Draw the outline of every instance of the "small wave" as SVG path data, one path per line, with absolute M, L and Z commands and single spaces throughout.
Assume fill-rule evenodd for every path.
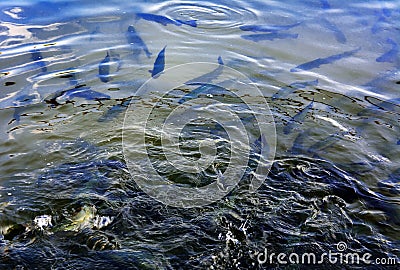
M 187 1 L 178 3 L 173 1 L 169 1 L 162 4 L 157 11 L 157 13 L 164 14 L 172 18 L 182 20 L 197 20 L 199 28 L 206 28 L 210 29 L 217 28 L 232 28 L 236 26 L 241 25 L 243 21 L 254 20 L 257 16 L 253 11 L 237 4 L 233 1 L 226 3 L 222 1 L 218 4 L 206 1 L 199 1 L 195 3 Z

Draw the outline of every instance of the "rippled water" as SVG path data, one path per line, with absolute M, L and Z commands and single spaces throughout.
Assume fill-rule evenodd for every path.
M 198 269 L 247 269 L 268 268 L 297 269 L 320 268 L 321 265 L 262 263 L 256 257 L 266 249 L 271 253 L 337 252 L 339 241 L 347 244 L 346 252 L 369 253 L 375 258 L 395 258 L 400 255 L 400 160 L 399 37 L 400 1 L 340 1 L 336 0 L 276 1 L 19 1 L 0 2 L 0 114 L 1 123 L 0 162 L 2 170 L 0 178 L 0 269 L 7 269 Z M 154 123 L 162 123 L 172 109 L 187 100 L 194 103 L 194 110 L 222 115 L 230 108 L 239 115 L 249 139 L 250 160 L 241 180 L 224 198 L 206 206 L 189 208 L 167 206 L 146 194 L 132 178 L 142 165 L 136 161 L 137 171 L 124 159 L 122 138 L 125 111 L 135 112 L 135 106 L 154 107 L 150 117 Z M 276 126 L 276 153 L 269 173 L 261 174 L 263 182 L 256 192 L 249 193 L 249 181 L 260 158 L 257 154 L 257 138 L 261 138 L 254 115 L 268 113 L 267 107 L 252 112 L 239 100 L 246 97 L 226 93 L 218 88 L 208 88 L 196 95 L 197 86 L 189 83 L 177 85 L 161 103 L 148 96 L 136 96 L 138 88 L 150 78 L 156 56 L 165 46 L 165 70 L 156 81 L 166 77 L 170 67 L 195 62 L 208 62 L 211 68 L 192 72 L 208 75 L 201 78 L 212 84 L 217 81 L 233 92 L 237 85 L 257 86 L 267 101 Z M 228 131 L 239 129 L 235 122 L 218 123 L 209 119 L 191 122 L 182 129 L 179 142 L 182 155 L 192 161 L 201 158 L 198 141 L 215 142 L 216 158 L 204 172 L 181 172 L 171 165 L 165 155 L 157 126 L 146 136 L 147 154 L 157 173 L 172 183 L 190 188 L 201 187 L 219 180 L 228 167 L 233 150 Z M 393 265 L 364 265 L 334 264 L 324 261 L 328 269 L 396 269 Z M 235 69 L 250 79 L 251 83 L 221 78 L 222 70 Z M 128 27 L 132 25 L 150 53 L 129 43 Z M 198 96 L 222 103 L 226 107 L 203 107 L 194 101 Z M 193 78 L 189 69 L 187 74 L 177 74 L 176 78 Z M 161 22 L 147 14 L 163 16 Z M 268 141 L 271 154 L 275 145 L 273 141 Z

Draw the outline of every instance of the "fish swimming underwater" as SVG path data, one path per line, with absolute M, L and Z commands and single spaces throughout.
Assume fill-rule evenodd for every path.
M 129 106 L 130 102 L 131 102 L 131 98 L 127 98 L 127 99 L 118 104 L 114 105 L 103 114 L 98 120 L 98 122 L 108 122 L 114 120 L 117 116 L 126 111 Z
M 96 26 L 95 30 L 90 33 L 90 37 L 89 41 L 91 42 L 91 41 L 95 40 L 95 37 L 100 34 L 101 34 L 101 31 L 99 26 Z
M 60 75 L 59 78 L 66 79 L 68 79 L 70 84 L 71 85 L 75 86 L 78 85 L 78 81 L 76 69 L 72 68 L 71 68 L 64 70 L 63 74 Z
M 131 45 L 134 57 L 135 57 L 137 60 L 141 52 L 141 50 L 143 50 L 148 58 L 150 58 L 152 54 L 151 53 L 148 49 L 146 44 L 145 44 L 143 40 L 136 31 L 134 27 L 133 26 L 129 26 L 127 31 L 126 33 L 126 37 L 129 44 Z
M 201 85 L 182 97 L 177 103 L 182 104 L 187 101 L 191 99 L 197 98 L 201 95 L 208 95 L 212 96 L 217 95 L 232 95 L 234 94 L 224 88 L 212 84 L 208 84 L 204 83 L 204 84 L 198 83 L 194 83 L 189 85 Z
M 223 65 L 224 65 L 224 63 L 221 56 L 219 56 L 217 60 L 218 62 L 218 64 Z
M 219 76 L 221 75 L 224 67 L 224 63 L 221 56 L 219 56 L 218 59 L 219 66 L 217 68 L 210 72 L 193 79 L 190 80 L 184 83 L 187 85 L 189 85 L 195 83 L 203 83 L 207 82 L 209 83 L 211 82 Z
M 322 26 L 329 30 L 333 33 L 335 38 L 338 42 L 343 44 L 346 43 L 347 40 L 344 34 L 338 27 L 336 24 L 322 17 L 320 21 Z
M 304 120 L 309 111 L 313 108 L 314 100 L 311 101 L 311 102 L 293 117 L 292 118 L 283 129 L 284 134 L 286 135 L 290 134 L 293 129 L 299 124 L 301 124 Z
M 398 61 L 399 47 L 397 43 L 393 40 L 390 38 L 388 38 L 387 41 L 388 44 L 392 45 L 392 48 L 388 51 L 382 55 L 380 57 L 376 58 L 376 62 L 384 62 L 393 63 L 397 61 Z
M 242 38 L 247 40 L 251 40 L 252 41 L 257 42 L 261 41 L 266 40 L 272 41 L 276 39 L 296 39 L 298 38 L 298 34 L 283 33 L 275 32 L 271 32 L 273 33 L 255 34 L 245 35 L 241 35 Z
M 321 6 L 323 9 L 330 9 L 331 7 L 330 3 L 326 0 L 320 0 Z
M 264 161 L 260 161 L 261 157 L 267 156 L 269 155 L 271 150 L 267 140 L 264 134 L 262 134 L 251 144 L 250 159 L 255 160 L 257 160 L 257 162 L 266 162 Z
M 112 78 L 112 76 L 110 76 L 110 69 L 111 65 L 116 64 L 117 64 L 116 72 L 120 69 L 121 65 L 119 54 L 117 54 L 107 51 L 106 57 L 101 61 L 98 68 L 99 70 L 99 75 L 98 75 L 101 81 L 105 83 L 109 82 Z
M 306 149 L 305 142 L 311 138 L 312 129 L 306 129 L 306 130 L 299 133 L 293 142 L 292 149 L 291 147 L 290 153 L 293 155 L 302 155 L 307 153 Z
M 106 56 L 100 63 L 98 68 L 99 70 L 99 77 L 102 82 L 106 83 L 110 81 L 109 75 L 110 71 L 110 65 L 109 67 L 110 57 L 108 51 L 106 55 Z
M 43 57 L 40 51 L 36 49 L 32 51 L 31 52 L 31 60 L 35 62 L 37 65 L 41 67 L 41 71 L 43 72 L 47 72 L 47 68 L 45 62 L 43 61 Z
M 14 111 L 13 117 L 14 118 L 10 120 L 8 124 L 10 124 L 15 121 L 18 123 L 20 120 L 20 118 L 25 109 L 25 107 L 29 105 L 39 101 L 40 100 L 38 96 L 34 94 L 26 94 L 19 96 L 13 103 L 13 105 L 17 106 Z
M 171 19 L 165 16 L 152 14 L 148 13 L 137 13 L 136 16 L 137 18 L 146 20 L 156 22 L 165 26 L 169 25 L 167 24 L 172 24 L 177 26 L 181 26 L 183 24 L 188 25 L 193 27 L 197 27 L 197 23 L 196 20 L 182 21 L 184 20 L 177 20 Z
M 396 81 L 400 80 L 400 70 L 395 68 L 391 70 L 387 70 L 378 74 L 378 76 L 374 78 L 370 81 L 362 85 L 363 86 L 376 93 L 378 93 L 381 91 L 382 87 L 387 87 L 388 84 L 392 83 L 396 83 Z M 398 81 L 397 84 L 400 84 Z
M 169 24 L 180 26 L 181 24 L 180 22 L 176 21 L 165 16 L 152 14 L 148 13 L 137 13 L 136 16 L 137 18 L 146 20 L 156 22 L 165 26 L 166 26 Z
M 157 78 L 164 70 L 165 66 L 165 51 L 167 46 L 165 46 L 159 53 L 155 61 L 154 65 L 153 70 L 149 70 L 150 73 L 153 78 Z
M 288 86 L 280 88 L 279 91 L 272 96 L 272 100 L 275 100 L 279 98 L 283 98 L 294 92 L 297 89 L 303 89 L 307 87 L 308 86 L 314 86 L 318 85 L 318 79 L 312 81 L 308 81 L 300 82 L 302 81 L 295 82 L 291 84 Z
M 334 55 L 324 58 L 318 58 L 314 60 L 301 64 L 290 70 L 290 72 L 297 72 L 303 70 L 310 70 L 315 68 L 319 68 L 321 65 L 330 64 L 342 59 L 345 58 L 349 57 L 353 55 L 358 52 L 361 48 L 357 48 L 357 49 L 338 54 Z
M 74 99 L 75 98 L 82 98 L 88 100 L 94 100 L 96 101 L 112 99 L 109 95 L 98 92 L 90 89 L 90 87 L 82 86 L 83 85 L 78 85 L 78 86 L 72 89 L 61 91 L 52 96 L 50 99 L 45 99 L 45 102 L 51 104 L 55 105 L 59 105 L 63 103 L 68 102 Z
M 185 20 L 187 21 L 181 20 L 175 20 L 178 22 L 182 24 L 191 26 L 192 27 L 197 27 L 197 21 L 195 20 Z
M 374 34 L 378 33 L 386 29 L 394 28 L 395 26 L 382 14 L 371 28 L 371 32 Z
M 297 26 L 301 24 L 301 22 L 297 22 L 299 23 L 296 23 L 288 25 L 244 25 L 239 27 L 242 31 L 261 32 L 277 32 L 290 29 Z
M 307 149 L 307 153 L 313 154 L 314 156 L 318 156 L 318 153 L 327 149 L 343 139 L 343 137 L 349 132 L 338 132 L 333 134 L 332 134 L 325 138 L 317 142 L 312 145 Z

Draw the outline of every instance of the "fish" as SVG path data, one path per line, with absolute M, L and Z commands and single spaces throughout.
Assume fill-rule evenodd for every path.
M 297 26 L 301 24 L 301 22 L 297 22 L 297 23 L 286 25 L 244 25 L 239 27 L 242 31 L 261 32 L 277 32 L 290 29 Z
M 355 175 L 361 176 L 376 169 L 376 163 L 368 161 L 356 161 L 358 162 L 353 162 L 346 164 L 341 164 L 341 167 L 345 168 L 346 172 L 349 172 Z
M 24 111 L 26 106 L 33 104 L 39 100 L 39 99 L 38 95 L 34 94 L 24 94 L 16 98 L 16 99 L 13 103 L 14 106 L 16 106 L 14 110 L 13 117 L 14 118 L 10 120 L 8 124 L 10 124 L 15 121 L 18 123 L 19 123 L 20 119 L 20 117 Z
M 115 64 L 117 65 L 116 70 L 114 71 L 118 71 L 121 67 L 121 63 L 119 54 L 114 53 L 111 51 L 107 51 L 106 57 L 100 62 L 99 67 L 99 74 L 98 76 L 102 82 L 106 83 L 110 81 L 111 80 L 110 71 L 110 67 Z
M 382 11 L 383 15 L 387 17 L 390 17 L 392 14 L 392 12 L 390 8 L 384 7 L 383 6 Z
M 314 98 L 310 103 L 294 116 L 291 119 L 284 128 L 283 131 L 285 135 L 286 135 L 290 134 L 293 129 L 299 124 L 303 122 L 308 112 L 313 108 L 314 100 Z
M 396 82 L 400 77 L 400 72 L 398 69 L 394 68 L 395 69 L 385 71 L 381 73 L 379 73 L 377 77 L 366 83 L 361 86 L 363 86 L 376 93 L 379 93 L 383 87 L 387 87 L 388 83 L 396 83 Z
M 271 148 L 268 142 L 265 134 L 261 133 L 260 136 L 251 143 L 250 144 L 250 149 L 248 163 L 245 174 L 251 176 L 250 187 L 249 185 L 250 190 L 254 190 L 257 188 L 253 185 L 257 183 L 256 182 L 260 181 L 259 176 L 264 178 L 267 173 L 268 175 L 268 164 L 271 163 L 270 156 L 271 152 Z
M 310 138 L 311 133 L 311 129 L 307 129 L 304 131 L 299 133 L 295 139 L 291 148 L 290 153 L 293 155 L 299 155 L 306 154 L 307 151 L 306 150 L 304 144 L 305 140 Z
M 165 46 L 159 53 L 154 63 L 154 65 L 153 70 L 149 70 L 149 71 L 151 74 L 152 78 L 156 78 L 164 71 L 165 65 L 165 51 L 167 46 Z
M 200 86 L 182 97 L 177 103 L 182 104 L 187 101 L 191 99 L 199 97 L 201 95 L 211 95 L 209 96 L 218 95 L 232 95 L 232 93 L 224 88 L 212 84 L 202 83 L 196 83 L 198 84 L 193 83 L 189 85 L 200 85 Z
M 60 226 L 56 229 L 58 230 L 63 231 L 78 231 L 90 227 L 93 219 L 95 218 L 96 210 L 95 206 L 88 206 L 84 205 L 80 210 L 80 211 L 76 213 L 72 216 L 67 219 L 69 221 L 64 224 L 58 225 Z
M 323 9 L 330 9 L 331 7 L 330 3 L 326 0 L 320 0 L 321 6 Z
M 393 63 L 397 61 L 397 56 L 399 52 L 399 48 L 397 43 L 393 40 L 390 38 L 388 38 L 386 42 L 393 46 L 392 47 L 391 49 L 382 55 L 380 57 L 376 58 L 376 62 L 384 62 Z
M 152 14 L 148 13 L 137 13 L 136 16 L 137 18 L 146 20 L 156 22 L 165 26 L 166 26 L 169 24 L 171 24 L 179 26 L 182 24 L 181 22 L 171 19 L 165 16 Z
M 75 98 L 75 97 L 82 98 L 89 100 L 103 100 L 112 98 L 109 95 L 105 94 L 95 91 L 92 90 L 88 87 L 82 87 L 84 88 L 73 89 L 65 91 L 60 97 L 64 97 L 68 99 L 69 100 Z
M 218 64 L 223 65 L 224 65 L 224 64 L 223 60 L 221 56 L 219 56 L 217 60 L 218 62 Z
M 288 86 L 280 88 L 280 90 L 272 96 L 272 100 L 276 100 L 276 99 L 285 97 L 290 94 L 294 92 L 297 89 L 303 89 L 307 87 L 308 86 L 314 86 L 318 85 L 318 79 L 312 81 L 308 81 L 300 82 L 302 81 L 295 82 L 291 84 Z
M 79 85 L 72 89 L 66 90 L 64 90 L 59 92 L 49 99 L 45 99 L 45 102 L 50 104 L 57 105 L 64 103 L 61 101 L 65 101 L 67 102 L 72 100 L 75 98 L 82 98 L 88 100 L 93 100 L 97 101 L 104 100 L 108 100 L 112 98 L 109 95 L 98 92 L 90 89 L 90 87 L 87 87 L 83 85 Z
M 322 17 L 320 23 L 321 21 L 322 26 L 329 30 L 334 34 L 335 38 L 338 42 L 343 44 L 346 43 L 347 40 L 344 34 L 338 27 L 336 24 Z
M 361 111 L 356 114 L 359 116 L 368 116 L 375 115 L 379 112 L 377 111 L 395 112 L 399 113 L 400 111 L 400 98 L 399 98 L 384 100 L 368 96 L 366 96 L 365 99 L 367 101 L 374 106 L 369 106 L 364 110 Z
M 40 68 L 41 66 L 41 71 L 43 72 L 47 72 L 47 68 L 45 62 L 41 59 L 43 59 L 43 57 L 40 51 L 36 49 L 32 51 L 31 52 L 31 60 L 35 62 Z
M 181 20 L 175 20 L 178 22 L 185 25 L 188 25 L 192 27 L 197 27 L 197 20 L 185 20 L 187 21 Z
M 356 132 L 360 135 L 364 133 L 366 128 L 370 127 L 372 123 L 378 119 L 385 118 L 386 112 L 396 112 L 396 113 L 400 112 L 400 99 L 382 100 L 368 96 L 364 99 L 373 105 L 364 108 L 358 112 L 357 111 L 357 116 L 361 117 L 361 123 L 355 128 Z
M 349 57 L 353 55 L 358 52 L 361 48 L 357 48 L 357 49 L 349 51 L 344 52 L 339 54 L 337 54 L 324 58 L 318 58 L 314 60 L 301 64 L 290 70 L 290 72 L 297 72 L 303 70 L 310 70 L 315 68 L 319 68 L 321 65 L 330 64 L 342 59 L 345 58 Z
M 196 20 L 187 20 L 189 21 L 177 20 L 171 19 L 165 16 L 152 14 L 148 13 L 137 13 L 136 16 L 137 18 L 146 20 L 156 22 L 165 26 L 166 26 L 169 24 L 180 26 L 183 24 L 188 25 L 193 27 L 197 27 L 197 23 Z
M 149 58 L 150 58 L 152 54 L 151 53 L 148 49 L 147 46 L 137 32 L 133 26 L 129 26 L 127 31 L 126 33 L 126 37 L 129 44 L 131 45 L 134 57 L 137 58 L 138 58 L 142 50 L 144 51 L 148 59 Z
M 110 65 L 109 67 L 110 57 L 109 52 L 107 52 L 106 56 L 100 63 L 98 68 L 99 72 L 99 77 L 102 82 L 106 83 L 110 81 L 109 72 L 110 74 Z
M 59 78 L 68 79 L 70 84 L 71 85 L 75 86 L 78 85 L 78 79 L 76 75 L 77 75 L 76 69 L 71 68 L 64 70 L 63 74 L 59 76 Z
M 397 142 L 397 145 L 400 145 L 400 138 Z
M 224 63 L 222 57 L 220 56 L 219 55 L 218 60 L 219 65 L 217 68 L 210 72 L 193 79 L 190 80 L 184 83 L 187 85 L 190 85 L 194 83 L 198 83 L 211 82 L 215 79 L 218 78 L 219 75 L 221 75 L 224 67 Z
M 95 30 L 90 33 L 90 38 L 89 40 L 90 42 L 94 40 L 96 36 L 100 34 L 101 33 L 100 28 L 99 26 L 96 26 Z
M 268 156 L 270 152 L 270 148 L 267 140 L 264 134 L 261 134 L 251 145 L 251 147 L 252 153 L 256 155 L 258 160 L 260 159 L 261 155 L 265 155 Z
M 326 149 L 327 148 L 333 145 L 337 142 L 341 140 L 343 135 L 347 134 L 349 132 L 337 132 L 339 133 L 334 133 L 310 146 L 307 150 L 308 153 L 312 154 L 316 154 L 316 153 Z
M 257 42 L 261 41 L 266 40 L 272 41 L 276 39 L 296 39 L 298 38 L 298 34 L 283 33 L 275 32 L 271 32 L 273 33 L 255 34 L 245 35 L 241 35 L 242 38 L 247 40 L 251 40 L 252 41 Z
M 393 27 L 390 22 L 391 21 L 388 21 L 386 17 L 382 15 L 381 15 L 376 22 L 372 27 L 371 29 L 371 33 L 375 34 L 380 32 L 386 29 Z
M 131 101 L 131 98 L 129 98 L 118 104 L 117 104 L 113 106 L 105 112 L 105 114 L 98 119 L 98 122 L 108 122 L 114 119 L 120 114 L 126 111 Z

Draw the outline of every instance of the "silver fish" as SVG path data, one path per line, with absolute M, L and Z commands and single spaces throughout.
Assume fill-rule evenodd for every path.
M 304 120 L 309 111 L 313 108 L 314 100 L 311 101 L 311 102 L 293 117 L 292 118 L 284 128 L 283 131 L 285 135 L 289 134 L 297 125 L 302 123 Z

